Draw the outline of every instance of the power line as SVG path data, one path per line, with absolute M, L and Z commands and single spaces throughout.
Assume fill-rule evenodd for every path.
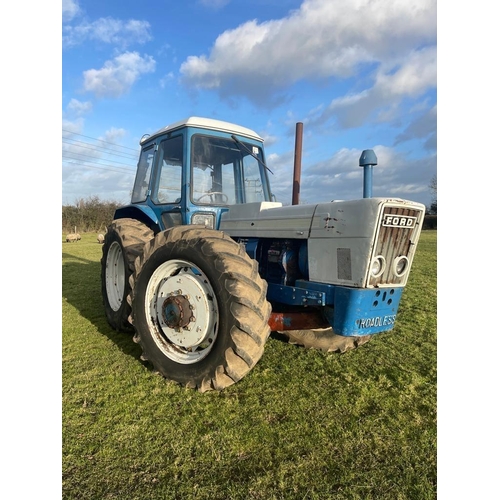
M 78 166 L 82 168 L 88 168 L 121 173 L 131 175 L 135 173 L 136 164 L 131 164 L 112 159 L 114 157 L 127 159 L 136 162 L 140 153 L 136 150 L 98 139 L 71 132 L 65 131 L 74 135 L 88 138 L 98 142 L 98 144 L 78 140 L 71 137 L 63 137 L 62 142 L 67 147 L 63 149 L 62 155 L 63 163 L 67 166 Z M 126 149 L 130 151 L 134 151 L 134 156 L 126 152 L 113 149 L 115 147 Z M 113 148 L 108 148 L 105 144 L 113 145 Z M 77 150 L 86 150 L 89 154 Z M 71 149 L 67 146 L 74 146 Z
M 87 158 L 90 158 L 92 161 L 97 162 L 104 160 L 104 159 L 96 158 L 95 156 L 89 155 L 75 151 L 65 151 L 67 152 L 63 152 L 62 157 L 65 158 L 76 159 L 80 159 L 83 161 L 87 161 L 79 157 Z M 115 163 L 119 165 L 121 165 L 135 169 L 136 165 L 132 165 L 125 163 L 109 159 L 105 159 L 106 161 L 111 163 Z
M 123 173 L 131 175 L 133 175 L 136 173 L 133 171 L 128 171 L 124 169 L 118 169 L 119 167 L 110 166 L 102 165 L 98 166 L 87 163 L 83 164 L 77 161 L 67 161 L 66 164 L 70 164 L 79 166 L 85 168 L 97 169 L 102 170 L 116 172 L 123 174 Z
M 106 148 L 99 147 L 86 142 L 70 139 L 69 140 L 74 142 L 69 142 L 68 139 L 63 138 L 62 142 L 71 146 L 72 145 L 76 146 L 80 148 L 90 149 L 94 151 L 101 151 L 107 154 L 111 154 L 108 152 L 110 151 L 116 156 L 130 159 L 137 160 L 139 154 L 132 155 L 128 154 L 119 154 L 114 150 L 110 150 Z
M 101 142 L 105 144 L 109 144 L 113 146 L 133 151 L 137 153 L 137 149 L 135 149 L 119 145 L 118 144 L 107 141 L 106 141 L 81 134 L 71 131 L 64 129 L 62 129 L 62 131 L 74 135 L 87 138 L 92 140 Z

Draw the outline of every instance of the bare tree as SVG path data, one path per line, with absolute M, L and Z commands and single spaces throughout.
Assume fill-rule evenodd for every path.
M 437 174 L 435 174 L 432 178 L 430 182 L 429 187 L 432 193 L 433 193 L 433 197 L 429 210 L 430 213 L 437 214 Z

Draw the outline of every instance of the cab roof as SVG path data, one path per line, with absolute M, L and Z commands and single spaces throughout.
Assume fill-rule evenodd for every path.
M 236 134 L 257 140 L 263 142 L 263 138 L 258 135 L 257 133 L 252 130 L 232 123 L 208 118 L 197 117 L 193 116 L 176 122 L 160 129 L 151 135 L 144 135 L 139 144 L 141 144 L 159 135 L 187 126 L 221 131 L 223 132 Z

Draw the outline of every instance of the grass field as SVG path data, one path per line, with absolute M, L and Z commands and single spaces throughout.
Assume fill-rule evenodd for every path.
M 221 392 L 198 393 L 163 379 L 140 360 L 140 349 L 129 334 L 117 333 L 109 327 L 105 319 L 100 290 L 100 260 L 102 249 L 94 234 L 83 234 L 80 242 L 62 244 L 63 259 L 62 432 L 62 493 L 64 499 L 159 499 L 261 500 L 286 499 L 408 499 L 423 500 L 436 498 L 437 482 L 436 394 L 437 366 L 437 231 L 423 231 L 409 282 L 404 292 L 394 330 L 378 335 L 359 349 L 340 355 L 304 349 L 270 337 L 262 359 L 244 379 Z

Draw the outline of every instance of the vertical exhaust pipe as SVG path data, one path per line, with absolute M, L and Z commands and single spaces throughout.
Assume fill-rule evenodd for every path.
M 298 205 L 299 203 L 301 170 L 302 144 L 303 128 L 303 123 L 299 122 L 296 124 L 295 147 L 294 165 L 293 182 L 292 205 Z
M 377 159 L 376 155 L 373 150 L 369 149 L 370 150 L 364 150 L 361 155 L 359 161 L 359 166 L 364 168 L 363 175 L 363 198 L 372 198 L 372 167 L 377 165 Z

